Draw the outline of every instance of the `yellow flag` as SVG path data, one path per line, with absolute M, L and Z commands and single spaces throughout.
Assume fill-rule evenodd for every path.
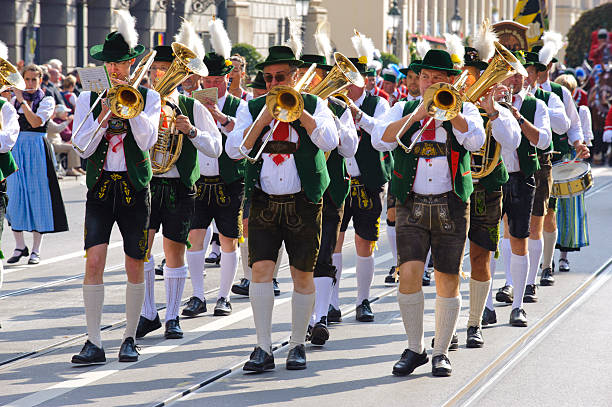
M 544 30 L 540 0 L 518 0 L 514 13 L 513 20 L 524 25 L 528 28 L 526 32 L 529 50 L 537 42 L 539 41 Z

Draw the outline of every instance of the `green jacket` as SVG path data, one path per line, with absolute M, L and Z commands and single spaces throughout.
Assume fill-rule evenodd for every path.
M 186 187 L 191 188 L 199 178 L 199 165 L 197 155 L 197 150 L 188 137 L 184 135 L 181 153 L 175 164 L 179 173 L 181 180 Z M 178 101 L 178 106 L 182 114 L 188 117 L 192 125 L 195 125 L 193 111 L 194 99 L 179 94 Z
M 4 153 L 0 153 L 0 181 L 2 181 L 8 177 L 8 176 L 17 171 L 18 167 L 10 151 Z M 6 101 L 0 98 L 0 110 Z
M 527 177 L 533 175 L 540 167 L 539 161 L 537 155 L 537 148 L 531 145 L 528 139 L 523 135 L 521 139 L 521 142 L 517 150 L 517 153 L 519 161 L 520 171 Z M 521 115 L 530 122 L 534 123 L 537 100 L 536 97 L 526 96 L 522 104 L 520 111 Z

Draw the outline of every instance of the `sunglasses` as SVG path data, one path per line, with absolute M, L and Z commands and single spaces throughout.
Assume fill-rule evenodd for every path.
M 274 74 L 264 74 L 264 80 L 266 83 L 270 83 L 275 79 L 277 83 L 278 82 L 284 82 L 289 74 L 293 73 L 292 72 L 288 73 L 284 72 L 280 72 L 273 75 Z

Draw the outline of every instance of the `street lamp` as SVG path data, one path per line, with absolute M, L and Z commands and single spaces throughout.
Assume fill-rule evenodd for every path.
M 450 24 L 451 22 L 451 31 L 455 34 L 459 34 L 462 19 L 460 15 L 459 14 L 458 4 L 458 0 L 455 0 L 455 10 L 454 14 L 451 19 Z
M 310 0 L 296 0 L 296 7 L 297 15 L 302 18 L 304 18 L 308 13 L 309 4 Z
M 400 10 L 398 9 L 396 0 L 394 0 L 391 7 L 388 12 L 389 18 L 390 16 L 393 27 L 393 36 L 391 42 L 394 46 L 397 42 L 397 34 L 398 28 L 401 18 Z M 395 54 L 395 49 L 391 52 Z M 392 48 L 398 48 L 395 46 Z

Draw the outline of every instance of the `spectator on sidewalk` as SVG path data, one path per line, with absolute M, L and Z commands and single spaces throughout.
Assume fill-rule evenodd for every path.
M 73 116 L 69 115 L 70 111 L 65 105 L 56 105 L 55 112 L 53 119 L 48 123 L 47 130 L 47 140 L 51 143 L 56 154 L 61 154 L 65 153 L 67 156 L 67 163 L 65 175 L 70 176 L 78 176 L 86 173 L 80 166 L 80 158 L 72 146 L 71 142 L 72 133 L 69 126 L 73 120 Z

